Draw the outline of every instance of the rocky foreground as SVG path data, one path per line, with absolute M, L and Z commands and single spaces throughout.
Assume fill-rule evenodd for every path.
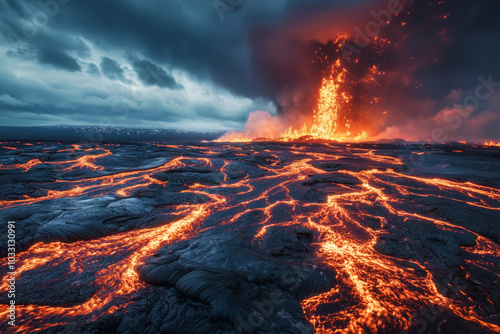
M 6 260 L 0 269 L 1 332 L 38 333 L 458 333 L 500 333 L 500 148 L 459 145 L 400 145 L 293 142 L 146 144 L 104 144 L 24 143 L 0 142 L 0 255 L 7 257 L 7 221 L 15 221 L 16 258 L 16 327 L 7 324 L 8 285 Z

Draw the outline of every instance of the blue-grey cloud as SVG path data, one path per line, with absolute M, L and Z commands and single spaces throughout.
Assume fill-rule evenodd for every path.
M 97 76 L 100 75 L 100 71 L 97 65 L 93 63 L 89 63 L 87 67 L 87 73 Z
M 47 48 L 43 48 L 38 51 L 38 59 L 41 64 L 51 65 L 57 68 L 69 71 L 81 71 L 81 67 L 78 63 L 77 60 L 65 53 L 54 49 Z
M 154 85 L 160 87 L 172 89 L 181 89 L 183 85 L 179 85 L 172 76 L 171 76 L 161 67 L 149 61 L 144 59 L 140 60 L 138 59 L 134 59 L 132 64 L 135 71 L 138 77 L 145 85 L 150 86 Z
M 125 80 L 124 76 L 124 72 L 120 65 L 119 65 L 117 61 L 114 60 L 107 57 L 102 57 L 100 65 L 100 68 L 103 74 L 107 76 L 109 78 L 115 80 L 119 80 L 123 81 Z

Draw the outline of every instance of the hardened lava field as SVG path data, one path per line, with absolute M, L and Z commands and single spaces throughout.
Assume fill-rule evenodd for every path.
M 195 143 L 171 144 L 105 144 L 17 143 L 1 143 L 0 221 L 16 221 L 17 268 L 16 287 L 16 328 L 2 322 L 1 332 L 36 333 L 433 333 L 500 333 L 500 147 L 459 145 L 375 144 L 348 144 L 309 142 Z M 6 265 L 1 265 L 0 303 L 7 304 Z M 7 223 L 1 223 L 1 245 L 6 245 Z M 4 319 L 8 313 L 4 304 L 0 313 Z M 6 257 L 5 246 L 0 251 Z

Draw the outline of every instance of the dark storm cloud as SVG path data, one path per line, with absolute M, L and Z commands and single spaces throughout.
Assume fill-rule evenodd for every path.
M 117 61 L 114 60 L 107 57 L 102 57 L 100 65 L 101 70 L 104 75 L 113 80 L 119 80 L 123 81 L 125 80 L 124 76 L 124 72 L 120 65 L 119 65 Z
M 11 1 L 4 3 L 0 3 L 0 15 L 1 21 L 0 28 L 1 36 L 6 46 L 9 46 L 12 50 L 27 49 L 32 50 L 34 54 L 43 49 L 52 49 L 82 58 L 87 58 L 90 54 L 90 47 L 81 39 L 79 34 L 70 34 L 63 30 L 51 29 L 50 25 L 53 19 L 45 13 L 43 9 L 35 3 Z
M 0 2 L 0 45 L 5 51 L 10 66 L 4 61 L 5 67 L 13 75 L 0 78 L 0 87 L 6 87 L 4 91 L 38 101 L 36 111 L 26 109 L 26 113 L 44 113 L 48 121 L 53 120 L 52 116 L 68 115 L 69 121 L 83 119 L 90 122 L 94 117 L 75 117 L 79 110 L 84 115 L 102 112 L 102 118 L 109 118 L 118 125 L 124 122 L 131 125 L 144 124 L 153 120 L 194 122 L 193 118 L 209 120 L 221 126 L 240 126 L 243 119 L 250 111 L 262 108 L 270 110 L 268 102 L 259 101 L 255 103 L 245 98 L 266 95 L 266 91 L 253 79 L 251 51 L 246 34 L 254 23 L 263 21 L 274 22 L 281 16 L 284 0 L 271 3 L 261 0 L 246 3 L 239 11 L 225 14 L 225 19 L 222 23 L 211 2 L 201 1 L 162 1 L 142 2 L 130 0 L 125 1 L 88 2 L 74 1 L 52 7 L 46 21 L 39 24 L 44 12 L 39 2 L 22 2 L 10 1 Z M 17 69 L 23 68 L 23 62 L 40 63 L 47 69 L 54 68 L 70 70 L 78 69 L 72 59 L 81 67 L 79 76 L 54 75 L 30 65 L 31 77 L 39 79 L 28 85 L 27 80 L 16 75 Z M 136 85 L 132 73 L 147 87 L 152 87 L 140 97 L 133 96 L 137 87 L 128 89 L 93 79 L 100 70 L 93 64 L 97 64 L 105 77 L 122 81 L 126 85 Z M 114 101 L 122 99 L 130 102 L 130 110 L 140 109 L 141 113 L 131 112 L 125 121 L 109 113 Z M 179 93 L 182 86 L 171 74 L 174 69 L 190 82 L 190 92 L 164 96 L 153 89 L 175 89 Z M 65 98 L 62 89 L 71 87 L 80 92 L 86 85 L 97 85 L 110 98 L 102 99 L 92 94 L 75 94 L 68 89 Z M 146 78 L 149 66 L 161 80 Z M 52 105 L 49 101 L 66 101 L 64 107 Z M 131 53 L 138 55 L 135 62 L 125 56 Z M 221 107 L 225 112 L 210 112 Z M 7 77 L 11 78 L 11 85 L 6 84 Z M 208 115 L 198 116 L 204 109 Z M 30 116 L 23 116 L 21 123 Z M 67 118 L 57 122 L 68 122 Z M 234 123 L 235 118 L 241 123 Z M 17 87 L 14 93 L 12 87 Z
M 154 1 L 146 3 L 112 0 L 104 2 L 96 2 L 73 1 L 65 5 L 60 5 L 58 14 L 50 19 L 49 25 L 62 34 L 82 36 L 91 41 L 120 49 L 131 49 L 147 54 L 159 67 L 164 64 L 183 69 L 201 78 L 208 78 L 236 93 L 251 97 L 262 95 L 274 98 L 265 88 L 267 78 L 258 77 L 259 69 L 254 67 L 256 53 L 247 42 L 248 35 L 252 28 L 264 23 L 272 29 L 279 26 L 281 18 L 296 12 L 311 16 L 333 9 L 346 2 L 329 0 L 303 1 L 295 0 L 270 2 L 266 1 L 244 1 L 237 11 L 224 13 L 224 21 L 220 21 L 212 2 L 195 0 L 179 1 Z M 476 29 L 480 33 L 494 37 L 497 32 L 498 21 L 491 17 L 499 6 L 498 1 L 489 0 L 475 1 L 453 1 L 465 9 L 464 22 L 455 24 L 460 28 L 454 30 L 460 34 L 454 43 L 442 51 L 443 56 L 441 64 L 433 64 L 420 70 L 418 74 L 426 81 L 434 71 L 445 74 L 444 83 L 439 90 L 447 90 L 450 83 L 456 83 L 457 67 L 460 72 L 469 71 L 474 72 L 476 67 L 493 67 L 492 58 L 496 45 L 490 45 L 492 51 L 486 56 L 483 51 L 488 42 L 477 41 L 478 34 L 466 34 L 472 29 Z M 29 12 L 16 2 L 8 1 L 8 10 L 30 17 Z M 62 44 L 57 47 L 62 53 L 77 47 L 59 42 L 63 38 L 42 43 Z M 373 3 L 373 9 L 378 9 L 377 5 L 385 1 L 351 1 L 350 3 Z M 467 81 L 465 75 L 461 83 Z M 41 33 L 35 39 L 40 40 Z M 496 44 L 490 40 L 490 44 Z
M 119 1 L 114 0 L 103 2 L 74 2 L 61 8 L 61 14 L 56 16 L 51 24 L 56 28 L 80 34 L 90 40 L 118 48 L 140 51 L 158 65 L 167 64 L 173 67 L 185 70 L 200 79 L 208 79 L 238 94 L 253 97 L 267 93 L 255 81 L 252 71 L 252 52 L 249 48 L 247 37 L 251 26 L 256 23 L 268 21 L 273 22 L 281 17 L 283 0 L 272 3 L 262 0 L 258 0 L 245 2 L 239 11 L 225 13 L 225 20 L 221 22 L 211 1 L 188 0 L 184 1 L 155 1 L 144 3 L 133 1 Z
M 38 51 L 38 59 L 41 64 L 45 64 L 52 65 L 57 68 L 63 69 L 69 71 L 81 71 L 81 67 L 75 59 L 63 52 L 53 49 L 45 48 Z
M 167 88 L 172 89 L 180 89 L 183 87 L 177 83 L 174 78 L 169 75 L 162 67 L 158 66 L 147 60 L 143 59 L 144 60 L 135 59 L 132 63 L 134 69 L 138 77 L 145 85 L 150 86 L 155 85 L 159 87 Z

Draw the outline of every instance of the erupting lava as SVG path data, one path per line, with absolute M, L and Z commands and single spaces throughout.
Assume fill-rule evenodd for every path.
M 342 89 L 347 71 L 341 64 L 340 60 L 337 60 L 333 66 L 328 77 L 323 78 L 318 100 L 316 108 L 314 110 L 314 119 L 313 124 L 309 127 L 305 124 L 298 130 L 294 130 L 291 125 L 282 135 L 283 140 L 297 139 L 306 136 L 310 136 L 317 139 L 323 139 L 341 142 L 350 141 L 359 141 L 367 138 L 366 132 L 362 132 L 357 134 L 352 134 L 350 129 L 352 120 L 344 116 L 346 111 L 341 108 L 352 98 Z
M 312 124 L 309 125 L 305 123 L 297 130 L 292 124 L 276 138 L 273 139 L 280 141 L 288 141 L 306 137 L 310 138 L 328 140 L 340 142 L 357 142 L 369 139 L 366 131 L 360 131 L 352 129 L 352 125 L 353 121 L 351 117 L 350 103 L 352 98 L 346 88 L 346 76 L 349 74 L 347 70 L 339 59 L 329 69 L 326 76 L 322 79 L 321 86 L 318 93 L 318 99 L 313 114 Z M 231 131 L 215 142 L 249 142 L 255 138 L 250 138 L 244 133 L 233 132 Z M 248 122 L 250 123 L 254 120 L 249 118 Z
M 2 197 L 2 219 L 16 219 L 19 243 L 16 287 L 19 291 L 17 326 L 8 330 L 25 333 L 57 326 L 70 332 L 111 315 L 129 323 L 139 306 L 145 320 L 156 308 L 154 303 L 144 309 L 149 294 L 163 295 L 141 279 L 140 267 L 151 259 L 160 276 L 172 277 L 200 267 L 198 274 L 226 271 L 254 284 L 269 284 L 255 276 L 264 262 L 291 264 L 298 288 L 282 286 L 285 294 L 319 285 L 312 273 L 319 269 L 319 281 L 329 269 L 336 272 L 336 280 L 318 293 L 308 293 L 299 299 L 304 315 L 318 333 L 383 333 L 418 332 L 424 322 L 428 329 L 436 330 L 457 319 L 477 330 L 499 332 L 500 324 L 497 318 L 500 239 L 498 232 L 500 193 L 497 183 L 477 177 L 491 174 L 488 152 L 496 148 L 484 148 L 484 155 L 477 155 L 479 148 L 468 150 L 444 146 L 433 151 L 416 145 L 396 147 L 369 145 L 260 142 L 251 144 L 155 145 L 110 145 L 106 147 L 76 147 L 56 151 L 41 144 L 26 146 L 9 143 L 1 169 L 7 181 L 37 175 L 44 178 L 17 193 L 18 199 Z M 464 169 L 460 178 L 456 171 L 464 167 L 455 159 L 471 153 L 479 163 L 473 166 L 476 183 L 468 180 L 469 171 Z M 439 177 L 430 169 L 439 170 L 445 151 L 452 158 L 446 163 L 456 163 L 454 176 Z M 217 308 L 219 304 L 199 306 L 205 295 L 190 294 L 179 306 L 195 309 Z M 171 261 L 154 263 L 155 255 L 163 249 L 169 258 L 187 262 L 191 251 L 195 253 L 186 266 L 168 267 Z M 237 328 L 243 320 L 222 317 L 218 320 Z M 6 271 L 3 266 L 1 292 L 4 299 L 9 287 L 5 279 Z M 285 238 L 281 248 L 266 248 L 281 237 Z M 300 324 L 300 319 L 290 320 L 276 309 L 286 324 Z M 320 136 L 329 132 L 313 126 L 308 130 Z M 175 284 L 171 291 L 183 295 L 183 284 Z M 237 257 L 219 261 L 224 250 Z M 63 289 L 81 292 L 82 296 L 75 299 Z M 199 246 L 207 258 L 197 262 Z M 82 156 L 64 160 L 68 151 Z M 178 326 L 182 319 L 165 315 Z M 322 97 L 325 105 L 338 97 Z M 142 154 L 140 166 L 135 165 L 137 154 Z M 425 163 L 411 165 L 418 156 Z M 192 245 L 193 249 L 178 246 L 183 242 Z M 217 283 L 205 284 L 199 276 L 205 290 Z M 267 277 L 280 287 L 279 278 Z M 0 314 L 4 319 L 8 312 L 4 307 Z M 232 284 L 223 283 L 223 289 L 231 289 Z M 234 311 L 241 307 L 235 299 Z M 40 299 L 48 294 L 55 299 Z M 44 205 L 52 211 L 43 213 Z M 326 86 L 336 84 L 337 77 Z M 249 261 L 257 255 L 260 261 Z M 308 238 L 310 245 L 300 242 Z

